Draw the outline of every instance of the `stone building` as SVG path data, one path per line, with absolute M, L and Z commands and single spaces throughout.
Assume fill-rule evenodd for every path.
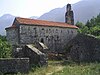
M 77 35 L 77 28 L 79 28 L 73 25 L 70 24 L 73 24 L 74 20 L 73 22 L 73 17 L 71 16 L 69 16 L 65 18 L 68 19 L 65 21 L 69 23 L 68 24 L 66 23 L 58 22 L 48 21 L 40 20 L 32 19 L 24 18 L 16 17 L 14 21 L 12 26 L 7 28 L 6 29 L 7 40 L 13 45 L 18 45 L 22 46 L 20 45 L 32 44 L 36 42 L 41 42 L 45 44 L 49 49 L 51 51 L 62 52 L 62 51 L 68 42 L 72 39 Z M 68 3 L 67 8 L 67 10 L 68 14 L 66 15 L 70 14 L 72 15 L 71 7 Z M 71 17 L 70 18 L 70 19 L 67 18 Z M 68 22 L 70 21 L 71 23 Z

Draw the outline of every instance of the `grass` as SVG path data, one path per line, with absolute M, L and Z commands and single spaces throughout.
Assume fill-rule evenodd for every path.
M 28 75 L 100 75 L 100 63 L 84 63 L 78 64 L 70 62 L 71 63 L 67 62 L 65 63 L 67 64 L 62 64 L 62 61 L 49 61 L 49 63 L 48 67 L 44 67 L 38 68 L 33 72 L 30 72 L 32 73 Z
M 52 75 L 100 75 L 100 63 L 83 63 L 79 65 L 75 64 L 66 65 L 64 69 L 58 72 L 53 73 Z
M 100 63 L 95 62 L 97 63 L 84 63 L 78 64 L 71 62 L 62 63 L 64 62 L 62 61 L 49 61 L 48 66 L 46 67 L 37 68 L 39 67 L 35 68 L 34 68 L 28 73 L 30 74 L 26 74 L 26 75 L 100 75 Z M 20 73 L 16 75 L 25 75 L 25 74 L 20 74 Z
M 49 61 L 48 66 L 46 67 L 36 68 L 35 70 L 33 69 L 34 72 L 32 74 L 32 70 L 31 73 L 28 75 L 51 75 L 55 72 L 62 70 L 64 67 L 64 66 L 60 64 L 62 61 Z

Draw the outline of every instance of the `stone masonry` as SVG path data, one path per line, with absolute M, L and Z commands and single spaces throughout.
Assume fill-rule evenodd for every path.
M 71 4 L 67 4 L 66 10 L 67 10 L 66 14 L 65 15 L 65 22 L 69 24 L 74 25 L 74 14 L 72 9 L 71 8 Z
M 45 49 L 42 49 L 43 47 L 40 47 L 38 46 L 38 47 L 36 47 L 37 45 L 36 44 L 29 44 L 22 47 L 17 47 L 17 48 L 15 48 L 14 52 L 13 52 L 13 56 L 14 58 L 29 58 L 29 60 L 30 61 L 29 64 L 30 64 L 30 68 L 32 65 L 37 65 L 37 66 L 46 66 L 49 63 L 47 62 L 47 56 L 46 53 L 44 53 Z M 47 51 L 47 48 L 46 48 Z M 39 44 L 38 45 L 39 45 Z
M 80 34 L 78 34 L 75 38 L 68 43 L 66 47 L 68 48 L 66 50 L 68 51 L 66 51 L 69 58 L 74 61 L 83 62 L 90 62 L 99 61 L 100 63 L 100 39 L 98 39 L 92 36 Z
M 20 45 L 33 44 L 35 42 L 41 42 L 45 44 L 49 49 L 49 50 L 54 51 L 62 52 L 66 44 L 67 43 L 74 37 L 77 35 L 77 28 L 73 28 L 61 27 L 48 26 L 44 26 L 34 25 L 34 24 L 32 25 L 18 24 L 19 26 L 15 28 L 8 28 L 6 29 L 7 33 L 7 40 L 13 45 Z M 25 20 L 22 18 L 18 18 L 14 20 L 17 21 L 17 19 L 20 20 Z M 29 21 L 31 20 L 29 19 L 28 19 Z M 15 36 L 17 37 L 14 37 Z
M 46 54 L 45 54 L 36 48 L 35 49 L 34 45 L 30 44 L 31 45 L 26 45 L 23 52 L 24 52 L 25 57 L 28 57 L 30 60 L 30 65 L 44 66 L 46 66 L 48 64 L 47 59 L 47 58 Z
M 5 74 L 6 72 L 6 74 L 8 73 L 12 74 L 10 73 L 19 73 L 17 72 L 24 73 L 28 73 L 29 71 L 29 58 L 0 58 L 0 73 L 1 73 Z
M 71 5 L 69 4 L 67 5 L 68 9 L 67 7 L 68 12 L 66 16 L 65 16 L 67 21 L 66 23 L 58 22 L 49 21 L 33 19 L 25 18 L 16 17 L 11 27 L 6 28 L 6 33 L 7 41 L 12 45 L 13 49 L 13 55 L 15 58 L 28 57 L 30 61 L 30 64 L 37 64 L 42 65 L 47 64 L 47 58 L 46 53 L 47 51 L 53 53 L 58 53 L 56 54 L 63 53 L 65 50 L 64 49 L 67 43 L 71 40 L 77 35 L 77 31 L 78 27 L 74 25 L 71 24 L 74 24 L 73 11 L 71 9 Z M 33 44 L 35 45 L 35 43 L 39 43 L 41 45 L 35 46 L 33 46 Z M 47 46 L 48 48 L 48 49 L 46 48 Z

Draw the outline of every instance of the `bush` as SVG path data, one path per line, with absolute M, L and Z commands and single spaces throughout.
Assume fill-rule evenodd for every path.
M 0 58 L 9 58 L 11 56 L 11 52 L 12 48 L 11 50 L 11 45 L 9 44 L 4 36 L 0 36 Z

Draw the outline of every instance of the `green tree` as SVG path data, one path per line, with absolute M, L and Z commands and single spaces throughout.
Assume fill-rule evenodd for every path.
M 89 20 L 88 20 L 86 24 L 86 25 L 90 30 L 91 24 Z
M 98 17 L 94 17 L 87 21 L 87 23 L 85 25 L 80 22 L 77 22 L 76 25 L 77 26 L 79 27 L 79 30 L 77 30 L 81 33 L 85 34 L 89 34 L 93 35 L 97 37 L 100 37 L 100 14 L 98 15 L 96 16 Z
M 89 33 L 88 28 L 87 26 L 84 26 L 81 30 L 83 34 L 88 34 Z
M 78 21 L 76 24 L 77 27 L 82 28 L 83 28 L 84 24 L 83 23 Z
M 96 20 L 95 18 L 96 25 L 100 25 L 100 12 L 98 16 L 97 14 Z
M 0 58 L 9 58 L 11 56 L 11 52 L 12 48 L 11 50 L 11 45 L 7 42 L 5 37 L 0 35 Z
M 100 26 L 96 25 L 98 26 L 95 26 L 90 29 L 90 33 L 93 35 L 98 36 L 100 36 Z
M 86 26 L 82 23 L 78 21 L 76 24 L 77 28 L 78 26 L 79 28 L 78 32 L 81 33 L 85 34 L 88 33 L 88 27 Z

